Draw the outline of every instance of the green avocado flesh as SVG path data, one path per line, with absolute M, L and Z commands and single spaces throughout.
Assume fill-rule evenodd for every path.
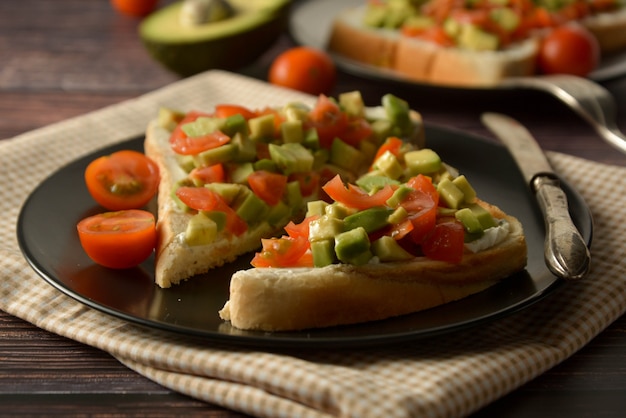
M 251 63 L 267 50 L 286 28 L 290 1 L 286 0 L 229 0 L 236 14 L 223 20 L 191 26 L 181 25 L 180 16 L 183 2 L 176 2 L 153 13 L 143 20 L 139 28 L 139 34 L 150 55 L 170 70 L 184 77 L 189 76 L 211 69 L 236 69 Z

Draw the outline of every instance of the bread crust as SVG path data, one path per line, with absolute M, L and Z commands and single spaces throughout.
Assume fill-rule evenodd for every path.
M 480 202 L 494 217 L 507 220 L 511 228 L 507 238 L 494 247 L 478 253 L 466 253 L 461 264 L 452 264 L 419 257 L 412 261 L 374 264 L 359 266 L 335 264 L 321 268 L 296 268 L 292 269 L 270 268 L 242 270 L 235 273 L 231 279 L 230 298 L 220 312 L 220 316 L 236 328 L 269 331 L 289 331 L 379 320 L 432 308 L 482 291 L 525 267 L 527 260 L 527 250 L 522 226 L 516 218 L 507 215 L 495 206 Z

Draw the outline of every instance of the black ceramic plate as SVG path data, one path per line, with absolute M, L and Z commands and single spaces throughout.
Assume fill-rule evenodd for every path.
M 289 29 L 292 36 L 297 43 L 318 48 L 325 49 L 330 31 L 333 18 L 344 9 L 365 5 L 364 0 L 308 0 L 298 2 L 293 8 L 290 19 Z M 446 86 L 412 80 L 394 72 L 333 55 L 333 58 L 339 67 L 345 71 L 357 75 L 382 80 L 391 80 L 419 86 L 435 86 L 447 89 L 475 90 L 498 89 L 498 87 L 468 87 Z M 603 81 L 626 74 L 626 53 L 618 53 L 608 57 L 604 57 L 602 62 L 598 69 L 588 77 L 595 81 Z
M 90 197 L 83 182 L 83 173 L 88 163 L 97 157 L 121 149 L 141 150 L 143 138 L 137 138 L 102 150 L 72 163 L 56 172 L 35 189 L 22 208 L 17 225 L 19 244 L 28 262 L 50 284 L 64 293 L 89 306 L 125 320 L 150 327 L 218 341 L 259 346 L 342 346 L 379 344 L 430 336 L 461 329 L 496 319 L 525 307 L 546 295 L 560 283 L 546 268 L 543 259 L 543 221 L 537 207 L 511 157 L 503 147 L 479 138 L 437 127 L 428 126 L 426 132 L 430 147 L 437 151 L 447 163 L 457 167 L 469 178 L 481 197 L 519 218 L 525 228 L 529 249 L 529 262 L 526 270 L 477 295 L 423 312 L 365 324 L 299 332 L 265 333 L 236 330 L 219 318 L 218 313 L 228 297 L 229 278 L 235 270 L 249 267 L 250 256 L 243 256 L 236 262 L 169 289 L 161 289 L 153 283 L 154 259 L 150 259 L 139 267 L 123 271 L 107 269 L 94 264 L 83 252 L 74 227 L 81 218 L 103 211 Z M 590 213 L 583 199 L 565 184 L 573 218 L 587 241 L 591 242 L 592 224 Z

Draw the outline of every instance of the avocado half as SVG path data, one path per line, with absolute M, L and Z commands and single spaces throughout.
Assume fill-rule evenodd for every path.
M 253 62 L 265 52 L 287 28 L 290 0 L 229 0 L 235 11 L 234 15 L 226 19 L 195 26 L 185 26 L 180 24 L 180 13 L 183 5 L 182 1 L 171 4 L 153 13 L 144 19 L 139 28 L 139 34 L 150 55 L 170 70 L 184 77 L 189 76 L 211 69 L 223 69 L 230 70 L 240 68 Z

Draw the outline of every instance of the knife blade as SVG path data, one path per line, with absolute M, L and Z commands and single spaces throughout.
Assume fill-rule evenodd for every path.
M 513 118 L 497 113 L 484 113 L 481 117 L 483 124 L 503 142 L 512 155 L 524 178 L 537 200 L 544 218 L 546 233 L 544 248 L 544 256 L 547 267 L 557 277 L 567 280 L 575 280 L 583 278 L 589 271 L 591 259 L 589 248 L 573 222 L 569 213 L 567 197 L 560 185 L 559 177 L 553 170 L 547 158 L 537 142 L 526 128 Z

